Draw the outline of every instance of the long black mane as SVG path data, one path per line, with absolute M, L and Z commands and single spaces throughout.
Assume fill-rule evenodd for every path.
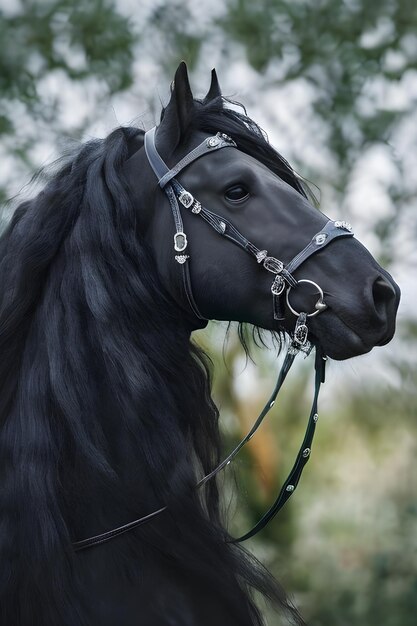
M 118 128 L 103 140 L 90 141 L 62 166 L 35 198 L 18 206 L 0 239 L 0 495 L 0 624 L 84 624 L 85 606 L 76 561 L 82 558 L 94 568 L 94 556 L 73 553 L 72 542 L 130 521 L 167 504 L 169 509 L 161 518 L 108 545 L 114 564 L 128 576 L 141 571 L 157 582 L 158 567 L 182 571 L 185 579 L 202 578 L 207 594 L 229 606 L 236 615 L 248 605 L 257 624 L 262 622 L 248 590 L 255 588 L 284 607 L 289 606 L 283 592 L 264 569 L 241 548 L 225 542 L 218 488 L 214 480 L 197 493 L 193 487 L 200 476 L 213 468 L 220 457 L 218 413 L 210 397 L 209 361 L 191 341 L 176 304 L 160 284 L 142 228 L 141 208 L 132 204 L 122 167 L 134 147 L 141 144 L 144 132 L 134 128 Z M 189 128 L 230 134 L 242 150 L 254 156 L 303 194 L 299 180 L 287 163 L 271 148 L 259 127 L 246 116 L 215 101 L 197 106 Z

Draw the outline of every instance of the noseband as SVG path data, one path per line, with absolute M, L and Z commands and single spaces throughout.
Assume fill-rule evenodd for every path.
M 179 161 L 173 168 L 169 169 L 157 151 L 155 143 L 156 126 L 145 134 L 145 149 L 148 160 L 157 178 L 169 201 L 175 225 L 174 244 L 174 258 L 181 268 L 182 283 L 186 299 L 193 314 L 200 319 L 207 319 L 200 312 L 193 295 L 189 269 L 190 256 L 187 252 L 188 242 L 182 219 L 180 205 L 199 218 L 203 219 L 219 234 L 245 250 L 267 271 L 274 275 L 270 289 L 272 297 L 273 316 L 276 321 L 284 321 L 285 307 L 297 318 L 288 349 L 273 392 L 251 429 L 230 454 L 214 469 L 197 483 L 195 488 L 199 488 L 229 464 L 242 448 L 252 437 L 273 405 L 296 355 L 301 351 L 309 355 L 313 346 L 308 340 L 308 318 L 316 316 L 327 308 L 324 298 L 324 292 L 318 284 L 306 278 L 297 280 L 293 274 L 305 261 L 325 247 L 336 238 L 353 236 L 352 227 L 345 221 L 329 221 L 287 265 L 275 257 L 268 255 L 267 249 L 260 249 L 245 237 L 230 221 L 206 208 L 175 178 L 181 171 L 197 159 L 211 152 L 227 147 L 237 148 L 237 144 L 227 134 L 219 133 L 206 139 Z M 318 398 L 320 387 L 324 381 L 326 357 L 320 347 L 315 345 L 315 390 L 305 435 L 294 464 L 274 503 L 253 528 L 240 537 L 230 541 L 240 542 L 256 534 L 274 517 L 293 493 L 299 481 L 302 471 L 310 456 L 312 442 L 318 417 Z M 143 517 L 101 534 L 73 543 L 73 547 L 77 551 L 103 543 L 149 521 L 168 508 L 164 506 Z M 312 312 L 296 311 L 291 304 L 290 297 L 291 290 L 301 288 L 306 284 L 313 285 L 320 294 Z

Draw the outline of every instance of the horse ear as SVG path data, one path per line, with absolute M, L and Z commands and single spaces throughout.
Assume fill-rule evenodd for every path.
M 175 74 L 174 80 L 171 84 L 171 97 L 169 102 L 163 112 L 158 130 L 158 136 L 159 140 L 163 135 L 164 141 L 168 141 L 170 150 L 174 150 L 187 130 L 194 105 L 194 101 L 188 77 L 187 65 L 183 60 L 178 67 Z
M 216 71 L 213 67 L 211 74 L 211 82 L 209 90 L 203 101 L 203 104 L 206 104 L 212 100 L 216 98 L 221 96 L 221 92 L 216 72 Z

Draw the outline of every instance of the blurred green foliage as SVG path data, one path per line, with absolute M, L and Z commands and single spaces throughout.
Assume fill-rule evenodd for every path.
M 28 130 L 28 120 L 37 125 L 40 132 L 41 124 L 47 125 L 51 136 L 55 131 L 56 137 L 64 131 L 59 119 L 59 100 L 44 91 L 44 79 L 55 74 L 62 83 L 64 76 L 75 84 L 92 79 L 98 80 L 101 86 L 100 97 L 106 100 L 114 93 L 128 88 L 132 83 L 132 66 L 136 36 L 132 25 L 128 19 L 120 14 L 114 0 L 90 0 L 78 3 L 71 0 L 22 0 L 19 4 L 9 7 L 0 8 L 0 142 L 7 139 L 8 156 L 27 164 L 32 170 L 40 165 L 31 159 L 30 151 L 37 139 Z M 82 126 L 71 131 L 78 138 L 91 119 L 84 119 Z M 0 190 L 0 201 L 5 199 L 5 188 Z M 100 104 L 98 97 L 96 107 Z
M 417 442 L 416 434 L 417 404 L 416 369 L 409 363 L 395 360 L 391 364 L 392 382 L 381 384 L 371 377 L 364 383 L 338 389 L 330 382 L 323 389 L 321 401 L 327 397 L 326 409 L 319 409 L 319 421 L 311 458 L 295 495 L 267 528 L 249 542 L 250 547 L 295 596 L 295 600 L 310 626 L 414 626 L 417 604 Z M 297 364 L 269 416 L 248 447 L 224 473 L 222 486 L 232 534 L 237 536 L 251 527 L 272 503 L 291 467 L 304 434 L 312 396 L 312 358 Z M 214 397 L 221 411 L 224 428 L 224 449 L 230 451 L 248 430 L 249 416 L 254 420 L 273 385 L 280 366 L 273 354 L 251 347 L 257 366 L 248 373 L 252 381 L 248 392 L 245 382 L 238 384 L 245 358 L 235 335 L 229 338 L 225 352 L 222 348 L 223 327 L 215 324 L 197 335 L 198 341 L 212 356 L 214 363 Z M 269 614 L 268 625 L 277 626 L 281 623 L 276 615 Z M 330 381 L 332 370 L 339 365 L 329 363 Z M 236 380 L 231 384 L 231 369 Z
M 279 82 L 287 82 L 302 77 L 313 85 L 315 92 L 314 106 L 316 113 L 322 117 L 329 131 L 329 145 L 344 167 L 350 167 L 353 161 L 368 142 L 388 140 L 392 126 L 405 111 L 389 109 L 381 99 L 375 98 L 371 107 L 361 106 L 359 99 L 364 96 L 364 88 L 370 79 L 383 78 L 394 82 L 401 80 L 406 72 L 417 68 L 417 48 L 416 43 L 417 5 L 410 0 L 381 0 L 377 2 L 333 0 L 310 1 L 306 0 L 261 0 L 255 3 L 248 0 L 229 0 L 229 10 L 221 23 L 227 35 L 244 46 L 249 63 L 259 72 L 265 72 L 273 65 L 279 67 Z

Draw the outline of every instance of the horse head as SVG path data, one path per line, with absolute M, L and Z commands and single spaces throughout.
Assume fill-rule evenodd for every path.
M 166 165 L 158 177 L 181 163 L 178 173 L 171 171 L 164 186 L 158 185 L 148 157 L 142 148 L 127 161 L 126 172 L 134 195 L 139 193 L 136 189 L 137 171 L 146 172 L 152 182 L 148 187 L 152 192 L 140 204 L 149 208 L 146 217 L 147 236 L 162 283 L 190 320 L 193 328 L 201 327 L 210 319 L 246 322 L 271 331 L 293 332 L 298 313 L 304 310 L 308 318 L 309 339 L 320 346 L 326 355 L 339 360 L 362 354 L 390 341 L 393 336 L 400 293 L 398 286 L 361 243 L 351 235 L 350 226 L 336 217 L 336 227 L 344 231 L 326 241 L 330 234 L 325 228 L 330 219 L 309 202 L 298 177 L 289 165 L 272 147 L 259 127 L 245 115 L 228 106 L 221 94 L 215 71 L 208 94 L 203 100 L 194 100 L 189 83 L 186 66 L 183 62 L 176 72 L 169 103 L 164 110 L 154 136 L 156 153 Z M 269 259 L 279 260 L 284 268 L 293 267 L 294 284 L 282 280 L 281 265 L 265 268 L 264 259 L 246 253 L 246 240 Z M 223 136 L 227 149 L 205 150 L 197 156 L 192 152 L 212 137 L 212 143 Z M 278 315 L 271 303 L 271 271 L 281 275 L 275 282 L 275 291 L 281 291 Z M 180 200 L 176 217 L 172 218 L 167 185 Z M 186 238 L 174 247 L 172 243 L 178 218 L 182 221 L 181 230 Z M 302 264 L 294 266 L 293 260 L 311 242 Z M 185 190 L 195 202 L 193 206 L 185 206 L 180 197 Z M 200 205 L 216 216 L 213 223 L 198 209 Z M 240 242 L 233 240 L 235 230 L 243 237 Z

